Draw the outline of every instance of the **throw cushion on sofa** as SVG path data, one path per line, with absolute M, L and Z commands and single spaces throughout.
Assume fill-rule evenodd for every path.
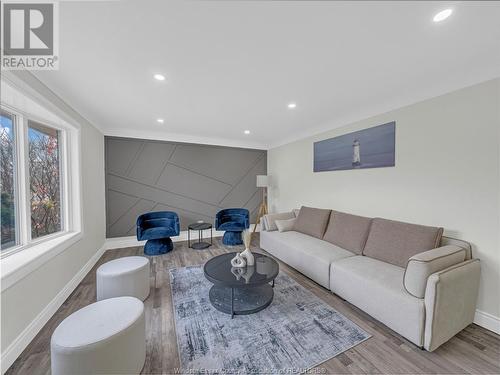
M 279 229 L 276 225 L 276 221 L 279 220 L 284 220 L 296 218 L 293 212 L 283 212 L 285 213 L 268 214 L 263 217 L 263 221 L 265 221 L 266 230 L 269 231 L 275 231 Z
M 416 254 L 439 247 L 443 231 L 443 228 L 425 226 L 395 221 L 379 218 L 373 218 L 367 241 L 362 254 L 400 267 L 405 267 L 409 258 Z
M 358 216 L 336 211 L 332 211 L 329 223 L 323 238 L 326 241 L 358 254 L 362 254 L 369 232 L 372 219 L 366 217 Z
M 294 231 L 300 232 L 317 238 L 322 239 L 327 225 L 330 217 L 331 210 L 325 209 L 314 208 L 302 206 L 300 210 L 294 225 Z
M 280 220 L 276 220 L 275 223 L 279 232 L 293 231 L 291 230 L 293 230 L 296 219 L 297 218 L 291 218 L 293 219 Z

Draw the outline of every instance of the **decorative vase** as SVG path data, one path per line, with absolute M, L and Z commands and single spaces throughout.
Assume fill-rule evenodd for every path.
M 253 255 L 249 248 L 247 248 L 239 255 L 246 261 L 246 265 L 249 266 L 254 266 L 255 262 L 254 256 Z
M 235 257 L 231 260 L 231 265 L 232 267 L 241 268 L 246 266 L 246 260 L 239 254 L 241 253 L 237 253 Z
M 254 256 L 253 255 L 250 250 L 251 238 L 252 233 L 247 229 L 242 233 L 242 234 L 244 246 L 245 246 L 245 250 L 240 254 L 246 261 L 246 265 L 249 266 L 254 266 L 255 262 Z

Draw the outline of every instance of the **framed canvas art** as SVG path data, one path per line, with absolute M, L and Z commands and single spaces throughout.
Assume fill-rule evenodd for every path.
M 385 124 L 316 142 L 314 144 L 314 172 L 357 169 L 387 167 L 395 166 L 395 121 Z

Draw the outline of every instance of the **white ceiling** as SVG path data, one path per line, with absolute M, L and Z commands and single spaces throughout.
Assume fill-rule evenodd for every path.
M 268 148 L 308 135 L 492 78 L 500 76 L 500 2 L 403 2 L 221 1 L 170 1 L 61 2 L 60 7 L 60 71 L 37 72 L 36 76 L 106 134 L 249 147 Z M 440 24 L 432 22 L 433 14 L 447 7 L 455 9 L 452 16 Z M 167 80 L 160 83 L 151 77 L 157 72 L 165 75 Z M 295 110 L 286 109 L 291 101 L 298 103 Z M 155 121 L 160 117 L 166 119 L 163 125 Z M 251 130 L 250 136 L 242 134 L 245 129 Z

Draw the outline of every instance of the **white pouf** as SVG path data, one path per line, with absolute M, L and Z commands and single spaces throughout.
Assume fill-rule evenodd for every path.
M 141 256 L 132 256 L 115 259 L 100 266 L 97 270 L 96 276 L 97 292 L 97 301 L 109 298 L 124 296 L 130 296 L 135 297 L 143 301 L 147 298 L 150 292 L 150 280 L 149 282 L 150 272 L 149 259 Z
M 118 297 L 97 302 L 80 309 L 63 320 L 55 330 L 51 339 L 51 367 L 53 375 L 84 374 L 139 374 L 145 362 L 146 345 L 144 303 L 135 297 Z

